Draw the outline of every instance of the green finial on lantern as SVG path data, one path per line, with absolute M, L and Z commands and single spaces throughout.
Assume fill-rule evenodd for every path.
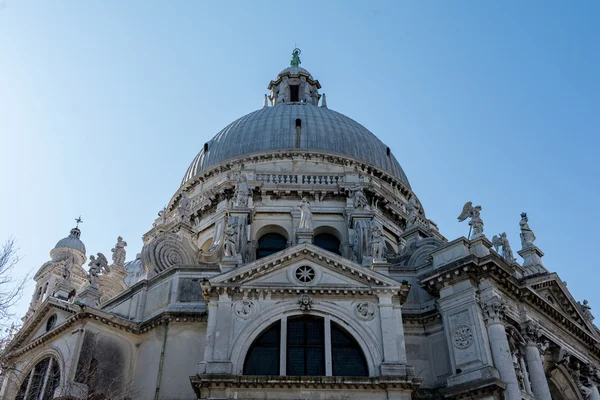
M 290 63 L 291 67 L 292 66 L 298 67 L 301 63 L 301 61 L 299 55 L 301 54 L 301 50 L 299 48 L 295 48 L 292 53 L 292 59 Z

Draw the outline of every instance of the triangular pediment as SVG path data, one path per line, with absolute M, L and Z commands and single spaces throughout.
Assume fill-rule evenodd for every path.
M 527 286 L 534 292 L 537 297 L 538 301 L 544 301 L 545 306 L 549 306 L 561 313 L 561 315 L 570 319 L 598 338 L 599 338 L 596 329 L 588 318 L 584 314 L 580 304 L 575 300 L 563 282 L 555 273 L 530 278 L 526 282 Z
M 383 290 L 398 291 L 401 287 L 401 283 L 389 277 L 311 244 L 301 244 L 271 255 L 209 279 L 209 283 L 213 287 L 228 286 L 255 288 L 318 289 L 332 291 L 358 291 Z
M 73 305 L 54 298 L 49 298 L 30 316 L 9 344 L 5 352 L 10 352 L 14 350 L 25 346 L 35 341 L 64 322 L 76 313 Z M 48 324 L 49 319 L 53 316 L 55 316 L 53 324 Z

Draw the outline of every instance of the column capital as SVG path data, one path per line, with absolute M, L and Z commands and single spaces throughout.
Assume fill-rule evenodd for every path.
M 485 300 L 480 300 L 479 302 L 485 321 L 488 325 L 498 323 L 504 323 L 505 319 L 506 307 L 506 303 L 499 295 L 495 295 Z
M 537 346 L 540 341 L 541 332 L 539 326 L 534 322 L 530 320 L 524 323 L 520 326 L 521 333 L 526 342 L 526 345 L 533 346 Z

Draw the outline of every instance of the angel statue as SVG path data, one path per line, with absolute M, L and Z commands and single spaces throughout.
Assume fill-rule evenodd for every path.
M 117 242 L 114 248 L 110 250 L 113 253 L 112 257 L 113 263 L 114 265 L 123 266 L 125 262 L 126 257 L 126 253 L 125 248 L 127 244 L 120 235 L 119 237 L 118 235 Z
M 91 260 L 89 265 L 93 263 L 98 267 L 98 272 L 101 273 L 109 273 L 110 270 L 108 266 L 108 261 L 106 257 L 101 253 L 97 253 L 97 258 L 96 258 L 92 255 L 90 256 L 90 260 Z
M 300 210 L 301 215 L 300 216 L 299 230 L 307 230 L 311 231 L 313 222 L 312 219 L 312 214 L 310 208 L 310 204 L 305 196 L 303 197 L 300 204 L 297 206 Z
M 470 219 L 469 224 L 472 230 L 472 237 L 470 234 L 470 239 L 476 239 L 484 236 L 483 231 L 483 227 L 484 225 L 482 220 L 480 217 L 481 206 L 477 206 L 473 207 L 471 202 L 467 202 L 464 206 L 462 211 L 458 218 L 458 222 L 462 222 L 468 218 L 472 218 Z
M 502 247 L 502 257 L 509 263 L 515 263 L 516 261 L 515 259 L 505 232 L 501 233 L 503 234 L 493 236 L 492 242 L 497 253 L 500 247 Z
M 350 194 L 353 199 L 353 204 L 354 208 L 359 209 L 366 209 L 367 205 L 368 205 L 368 201 L 364 193 L 361 185 L 357 182 L 353 187 L 348 189 Z

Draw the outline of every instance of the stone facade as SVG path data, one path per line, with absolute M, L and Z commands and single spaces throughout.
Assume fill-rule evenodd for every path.
M 263 109 L 237 120 L 204 147 L 186 173 L 182 185 L 143 237 L 144 248 L 134 261 L 124 263 L 126 243 L 119 236 L 111 265 L 101 253 L 91 259 L 88 273 L 82 268 L 88 258 L 77 227 L 51 251 L 51 258 L 35 276 L 37 287 L 23 326 L 2 354 L 4 380 L 0 395 L 1 399 L 328 399 L 598 399 L 600 340 L 588 303 L 576 303 L 561 280 L 542 265 L 543 252 L 532 243 L 535 239 L 525 213 L 521 220 L 523 265 L 514 260 L 505 234 L 494 238 L 493 244 L 483 233 L 482 207 L 467 203 L 459 220 L 470 218 L 476 234 L 448 241 L 428 217 L 398 163 L 386 146 L 359 124 L 327 108 L 320 84 L 303 68 L 296 52 L 293 64 L 271 82 Z

